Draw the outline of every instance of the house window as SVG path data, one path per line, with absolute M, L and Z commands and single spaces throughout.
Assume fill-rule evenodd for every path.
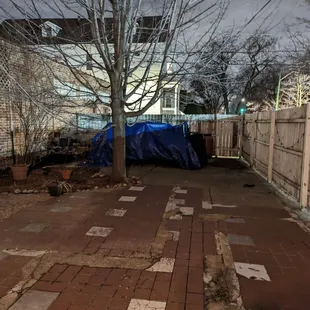
M 61 29 L 59 26 L 51 22 L 48 21 L 40 25 L 41 30 L 42 32 L 42 36 L 45 37 L 54 37 L 58 35 Z
M 55 79 L 54 82 L 54 88 L 57 95 L 64 97 L 76 97 L 76 88 L 73 84 L 65 82 L 61 82 L 61 81 Z
M 173 72 L 172 63 L 168 63 L 166 64 L 167 66 L 166 70 L 167 68 L 167 74 L 172 74 Z
M 175 90 L 173 89 L 165 89 L 164 88 L 162 97 L 163 103 L 163 108 L 174 109 L 175 107 L 176 102 L 175 97 Z
M 80 89 L 80 97 L 83 99 L 90 101 L 94 101 L 96 100 L 96 96 L 93 94 L 92 90 L 89 89 L 83 86 L 81 86 Z
M 105 92 L 98 92 L 98 96 L 100 97 L 101 102 L 105 104 L 109 104 L 110 102 L 110 94 Z
M 92 70 L 93 68 L 92 56 L 91 55 L 87 53 L 86 58 L 86 70 Z
M 52 35 L 52 28 L 48 26 L 46 26 L 45 29 L 45 36 L 47 37 L 51 37 Z

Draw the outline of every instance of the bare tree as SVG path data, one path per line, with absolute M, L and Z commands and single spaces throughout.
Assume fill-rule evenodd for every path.
M 247 92 L 246 103 L 247 113 L 266 111 L 271 110 L 275 108 L 275 104 L 279 79 L 279 73 L 282 69 L 280 65 L 275 65 L 269 66 L 255 78 L 251 86 L 251 89 Z
M 11 137 L 13 160 L 17 159 L 18 164 L 24 163 L 28 165 L 41 153 L 46 153 L 47 142 L 47 138 L 50 133 L 60 129 L 65 126 L 75 126 L 76 122 L 76 112 L 86 112 L 91 111 L 95 100 L 85 100 L 76 96 L 75 84 L 68 84 L 67 81 L 72 81 L 73 75 L 67 67 L 52 60 L 43 58 L 26 48 L 22 48 L 22 45 L 16 45 L 4 40 L 0 40 L 0 89 L 2 97 L 7 107 L 1 116 L 8 125 L 0 127 L 4 132 L 4 134 Z M 89 75 L 87 81 L 92 85 L 99 80 Z
M 207 79 L 209 86 L 212 90 L 210 95 L 213 94 L 212 97 L 218 97 L 218 104 L 220 109 L 223 104 L 226 113 L 229 114 L 229 97 L 231 90 L 231 76 L 229 70 L 231 68 L 232 62 L 238 51 L 241 47 L 237 44 L 235 35 L 231 33 L 224 33 L 218 36 L 211 41 L 207 48 L 203 53 L 201 60 L 196 67 L 198 75 L 203 79 Z M 223 102 L 220 104 L 220 99 Z
M 112 178 L 117 181 L 126 179 L 125 154 L 125 123 L 126 117 L 134 117 L 142 114 L 158 101 L 165 86 L 174 85 L 182 80 L 189 73 L 196 51 L 212 39 L 218 28 L 227 8 L 229 1 L 224 0 L 216 1 L 212 4 L 205 0 L 162 0 L 158 6 L 146 13 L 144 5 L 147 1 L 139 0 L 79 0 L 52 2 L 45 0 L 27 2 L 26 6 L 19 5 L 19 1 L 9 0 L 27 21 L 19 28 L 20 23 L 7 23 L 7 28 L 11 27 L 29 41 L 36 51 L 50 56 L 58 53 L 65 65 L 71 68 L 77 79 L 89 89 L 100 102 L 100 95 L 74 68 L 82 68 L 89 64 L 89 70 L 96 76 L 107 77 L 111 91 L 111 101 L 114 142 Z M 56 15 L 58 19 L 50 20 L 56 24 L 62 19 L 65 30 L 45 28 L 44 20 L 41 15 L 42 7 Z M 77 24 L 66 18 L 69 14 L 79 15 Z M 40 30 L 50 34 L 49 38 L 42 38 Z M 144 17 L 151 14 L 157 16 L 150 18 Z M 101 89 L 105 89 L 107 85 L 100 85 Z M 272 1 L 268 0 L 263 9 Z M 52 31 L 58 32 L 54 37 Z M 203 24 L 203 30 L 198 30 Z
M 196 68 L 196 73 L 191 84 L 196 92 L 207 105 L 216 100 L 216 110 L 219 111 L 223 107 L 228 114 L 233 103 L 235 104 L 233 113 L 238 113 L 241 103 L 241 99 L 245 97 L 249 101 L 253 101 L 257 104 L 260 91 L 262 100 L 268 98 L 262 98 L 267 93 L 261 91 L 269 86 L 265 84 L 265 80 L 268 76 L 269 83 L 272 78 L 278 79 L 272 75 L 274 72 L 271 68 L 275 61 L 277 56 L 272 50 L 275 44 L 275 39 L 271 37 L 267 37 L 262 33 L 256 33 L 243 39 L 238 38 L 230 34 L 224 33 L 213 40 L 204 51 Z M 269 87 L 275 87 L 274 84 Z M 273 90 L 275 92 L 276 86 Z
M 234 99 L 235 107 L 235 113 L 239 112 L 242 101 L 240 100 L 243 98 L 251 98 L 252 91 L 256 88 L 265 72 L 268 71 L 271 66 L 279 62 L 278 55 L 274 52 L 276 43 L 277 42 L 275 38 L 265 34 L 266 33 L 257 33 L 253 35 L 246 40 L 242 54 L 242 61 L 244 64 L 239 67 L 239 71 L 235 79 L 236 84 L 235 85 Z
M 45 75 L 42 73 L 44 69 L 35 59 L 35 55 L 25 50 L 21 50 L 5 41 L 0 41 L 0 49 L 2 53 L 0 64 L 0 68 L 2 95 L 5 99 L 6 105 L 5 113 L 1 116 L 8 126 L 1 127 L 5 134 L 11 137 L 11 146 L 14 163 L 30 165 L 36 157 L 46 151 L 46 145 L 48 134 L 48 129 L 52 121 L 52 114 L 48 112 L 51 108 L 46 105 L 52 103 L 49 99 L 51 95 L 52 87 L 47 83 Z M 35 102 L 45 102 L 45 107 L 40 108 Z

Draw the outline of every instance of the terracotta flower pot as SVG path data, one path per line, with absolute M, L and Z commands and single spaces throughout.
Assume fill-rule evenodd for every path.
M 65 180 L 69 180 L 71 175 L 71 170 L 63 169 L 65 170 L 61 170 L 62 179 Z
M 13 174 L 13 179 L 16 181 L 23 181 L 27 179 L 28 170 L 28 166 L 26 165 L 13 165 L 12 167 L 11 165 L 12 176 Z

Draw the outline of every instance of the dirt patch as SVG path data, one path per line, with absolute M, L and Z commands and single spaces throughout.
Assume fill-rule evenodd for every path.
M 14 181 L 10 172 L 6 174 L 2 174 L 0 177 L 0 193 L 14 193 L 17 189 L 19 194 L 19 192 L 25 190 L 31 190 L 36 192 L 46 190 L 46 186 L 48 182 L 55 181 L 62 181 L 61 173 L 61 169 L 59 166 L 51 167 L 45 169 L 39 168 L 30 172 L 26 181 Z M 66 181 L 71 185 L 73 191 L 83 190 L 106 187 L 108 185 L 112 187 L 117 183 L 111 182 L 109 175 L 107 175 L 100 173 L 100 168 L 85 167 L 81 167 L 71 168 L 70 166 L 71 174 L 70 180 Z
M 213 159 L 209 161 L 209 165 L 213 167 L 223 168 L 231 170 L 245 170 L 249 168 L 243 163 L 242 162 L 235 159 Z
M 0 219 L 1 221 L 6 218 L 10 217 L 11 215 L 16 213 L 19 211 L 32 206 L 39 202 L 45 201 L 51 199 L 51 197 L 47 194 L 33 194 L 25 195 L 5 194 L 0 194 Z

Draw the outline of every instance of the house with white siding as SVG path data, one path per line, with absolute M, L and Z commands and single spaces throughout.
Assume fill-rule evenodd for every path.
M 37 53 L 41 53 L 54 60 L 98 78 L 102 80 L 108 81 L 107 73 L 100 65 L 102 61 L 97 49 L 92 40 L 90 29 L 89 20 L 79 18 L 55 19 L 12 19 L 3 21 L 2 25 L 1 34 L 9 40 L 20 40 L 21 38 Z M 162 52 L 166 38 L 164 34 L 160 36 L 156 52 L 155 61 L 152 62 L 150 73 L 151 79 L 142 84 L 130 97 L 127 101 L 129 103 L 137 102 L 127 109 L 134 111 L 146 105 L 152 96 L 152 90 L 158 82 L 157 77 L 160 71 Z M 179 83 L 174 81 L 164 83 L 159 100 L 144 113 L 147 114 L 183 114 L 180 110 L 180 99 L 179 101 L 181 87 Z M 148 16 L 139 18 L 136 28 L 136 37 L 134 37 L 136 48 L 132 60 L 132 64 L 139 63 L 152 43 L 148 43 L 154 29 L 159 23 L 161 16 Z M 86 99 L 93 100 L 104 105 L 108 106 L 110 101 L 109 93 L 104 88 L 94 95 L 93 89 L 89 89 L 85 86 L 79 91 Z M 134 81 L 143 77 L 143 65 L 137 67 L 128 80 L 128 93 L 133 89 Z M 172 72 L 173 68 L 173 63 L 167 63 L 166 66 L 167 73 Z M 112 27 L 112 20 L 107 17 L 107 27 Z M 142 96 L 145 89 L 149 90 L 150 96 Z M 70 84 L 62 91 L 72 90 L 72 85 Z M 56 88 L 61 87 L 56 82 Z

